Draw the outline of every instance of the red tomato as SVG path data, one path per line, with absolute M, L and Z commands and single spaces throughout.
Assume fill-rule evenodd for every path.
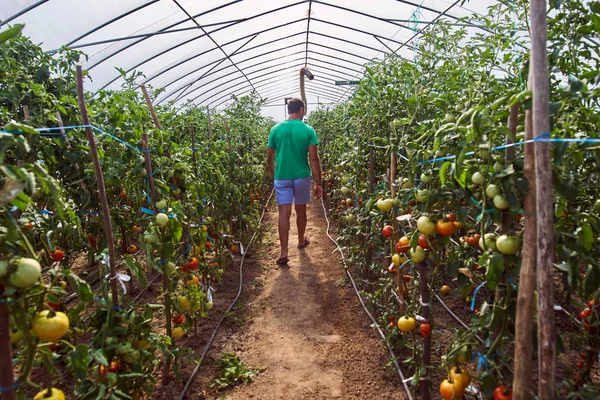
M 455 226 L 453 222 L 447 221 L 443 221 L 442 219 L 438 220 L 436 226 L 437 232 L 444 236 L 448 236 L 452 235 L 455 231 Z
M 589 327 L 589 323 L 585 322 L 584 325 L 584 329 L 585 331 L 589 331 L 590 325 Z
M 512 400 L 512 390 L 509 389 L 505 386 L 500 386 L 495 389 L 494 394 L 494 400 Z
M 341 202 L 341 206 L 345 207 L 346 205 L 346 200 L 342 200 Z
M 457 220 L 456 215 L 452 214 L 446 214 L 446 220 L 447 220 L 451 222 L 455 222 Z
M 589 309 L 583 309 L 579 314 L 580 319 L 584 320 L 585 319 L 591 316 L 591 310 Z
M 107 369 L 108 372 L 117 372 L 120 370 L 120 366 L 119 362 L 118 362 L 112 361 L 114 362 L 111 362 L 109 367 Z
M 212 247 L 212 243 L 207 241 L 206 243 L 205 241 L 205 248 L 210 250 Z
M 51 253 L 50 258 L 55 262 L 60 262 L 64 257 L 64 253 L 63 251 L 59 249 L 56 249 Z
M 429 243 L 427 239 L 424 235 L 420 235 L 418 241 L 418 245 L 420 246 L 424 249 L 428 249 L 430 248 Z
M 410 248 L 410 240 L 408 237 L 404 236 L 398 240 L 398 242 L 395 247 L 396 247 L 396 252 L 399 253 L 405 253 L 409 252 Z
M 583 369 L 585 367 L 585 363 L 581 361 L 576 364 L 576 365 L 578 369 Z
M 580 354 L 580 358 L 584 360 L 587 359 L 587 353 L 585 352 L 581 352 Z
M 188 261 L 187 266 L 187 268 L 190 270 L 195 270 L 197 269 L 199 265 L 199 261 L 194 257 L 193 257 Z M 208 241 L 207 243 L 209 243 Z
M 178 325 L 183 324 L 185 320 L 185 316 L 183 315 L 179 315 L 181 316 L 174 316 L 173 319 L 174 324 Z
M 382 232 L 383 236 L 388 238 L 393 236 L 393 230 L 392 226 L 388 225 L 386 225 L 382 230 Z
M 425 323 L 420 325 L 420 331 L 422 335 L 424 338 L 428 338 L 430 336 L 431 332 L 431 326 L 429 323 Z
M 395 317 L 393 315 L 389 315 L 391 316 L 388 316 L 388 320 L 389 322 L 393 322 L 395 321 Z

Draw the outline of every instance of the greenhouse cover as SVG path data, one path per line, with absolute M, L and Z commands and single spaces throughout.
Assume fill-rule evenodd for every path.
M 221 109 L 230 101 L 233 94 L 239 96 L 255 91 L 260 98 L 266 100 L 263 110 L 279 119 L 285 114 L 281 108 L 285 98 L 299 95 L 298 71 L 305 65 L 316 77 L 306 88 L 308 103 L 340 103 L 352 93 L 353 81 L 360 79 L 367 63 L 393 53 L 410 60 L 422 29 L 443 19 L 461 26 L 461 18 L 477 13 L 482 14 L 495 0 L 466 1 L 462 0 L 300 0 L 215 0 L 209 1 L 187 0 L 2 0 L 0 15 L 1 25 L 20 23 L 26 24 L 24 33 L 47 52 L 55 52 L 64 46 L 82 51 L 89 57 L 83 66 L 89 70 L 92 81 L 85 85 L 89 91 L 120 88 L 125 73 L 142 72 L 138 81 L 156 88 L 164 88 L 164 92 L 155 100 L 155 104 L 171 101 L 183 104 L 190 101 L 198 105 Z M 481 31 L 481 27 L 467 26 L 470 32 Z

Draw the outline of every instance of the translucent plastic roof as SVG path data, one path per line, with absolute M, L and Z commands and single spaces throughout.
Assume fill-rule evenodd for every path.
M 413 58 L 411 42 L 422 28 L 442 17 L 453 20 L 476 13 L 483 13 L 495 0 L 357 0 L 136 0 L 0 0 L 0 19 L 3 23 L 26 23 L 25 34 L 49 53 L 65 45 L 85 51 L 89 58 L 85 65 L 94 81 L 86 85 L 91 92 L 103 88 L 119 88 L 123 79 L 116 67 L 129 72 L 140 71 L 147 77 L 139 81 L 166 90 L 156 99 L 156 103 L 173 100 L 182 104 L 189 99 L 199 105 L 221 108 L 233 95 L 242 95 L 254 91 L 269 104 L 283 104 L 284 97 L 299 96 L 299 69 L 306 65 L 316 78 L 306 84 L 308 102 L 336 103 L 345 99 L 351 92 L 352 86 L 339 86 L 334 82 L 360 79 L 367 62 L 393 52 L 409 59 Z

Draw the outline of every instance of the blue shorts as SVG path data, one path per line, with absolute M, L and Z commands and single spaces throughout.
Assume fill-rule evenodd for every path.
M 275 179 L 274 181 L 277 203 L 278 205 L 289 204 L 293 202 L 297 205 L 309 204 L 310 200 L 311 178 L 309 175 L 309 177 L 291 180 L 281 180 Z

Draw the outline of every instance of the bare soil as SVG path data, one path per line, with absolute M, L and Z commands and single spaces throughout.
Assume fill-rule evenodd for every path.
M 356 295 L 347 281 L 334 246 L 326 234 L 322 208 L 317 201 L 308 205 L 308 224 L 306 234 L 312 242 L 305 250 L 297 250 L 297 233 L 293 214 L 290 236 L 290 262 L 288 266 L 279 267 L 274 263 L 279 254 L 277 226 L 277 211 L 275 207 L 270 208 L 264 219 L 263 245 L 256 260 L 243 267 L 252 271 L 257 269 L 261 272 L 252 279 L 244 278 L 243 316 L 237 315 L 236 323 L 230 323 L 218 336 L 208 360 L 193 384 L 186 398 L 267 399 L 315 399 L 338 398 L 373 399 L 406 399 L 395 372 L 387 367 L 389 356 L 358 302 Z M 264 368 L 251 384 L 239 386 L 224 392 L 218 392 L 209 385 L 218 375 L 213 361 L 224 351 L 231 351 L 252 368 Z M 172 398 L 166 392 L 163 398 Z

